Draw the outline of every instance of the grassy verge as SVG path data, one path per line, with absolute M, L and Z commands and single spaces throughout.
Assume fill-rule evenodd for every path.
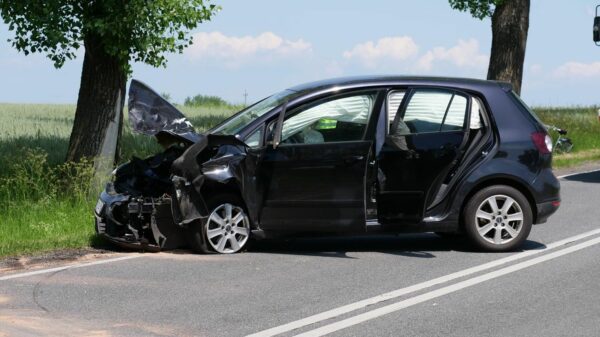
M 92 212 L 99 190 L 92 182 L 91 170 L 85 165 L 63 164 L 73 120 L 75 105 L 0 104 L 0 257 L 63 248 L 75 248 L 89 246 L 94 240 L 93 219 Z M 600 160 L 600 124 L 597 119 L 596 108 L 535 108 L 541 119 L 547 123 L 568 129 L 569 135 L 575 145 L 573 153 L 557 155 L 554 160 L 555 167 L 566 167 L 593 160 Z M 123 133 L 121 158 L 126 161 L 133 156 L 144 157 L 156 153 L 159 149 L 152 138 L 135 134 L 126 126 Z M 212 107 L 207 109 L 182 107 L 184 112 L 199 130 L 206 130 L 233 113 L 232 107 Z
M 62 163 L 65 157 L 75 109 L 73 105 L 0 104 L 0 257 L 66 248 L 77 248 L 89 246 L 96 240 L 93 225 L 92 211 L 99 192 L 99 186 L 93 183 L 91 167 L 85 163 L 75 165 Z M 122 140 L 121 158 L 128 161 L 132 156 L 145 157 L 161 150 L 152 137 L 134 134 L 126 125 Z M 185 113 L 199 130 L 206 130 L 233 113 L 230 107 L 213 107 L 206 109 L 182 107 Z

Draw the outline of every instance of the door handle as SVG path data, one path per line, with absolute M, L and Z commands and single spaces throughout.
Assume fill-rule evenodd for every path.
M 361 155 L 358 155 L 354 156 L 350 156 L 345 158 L 344 161 L 346 164 L 350 164 L 355 162 L 362 161 L 365 157 Z

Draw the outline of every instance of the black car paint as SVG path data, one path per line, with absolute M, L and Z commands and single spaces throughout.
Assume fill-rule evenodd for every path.
M 559 200 L 559 184 L 551 170 L 551 154 L 540 155 L 531 139 L 531 132 L 543 131 L 543 127 L 520 109 L 510 94 L 510 86 L 496 82 L 460 79 L 403 77 L 368 77 L 328 80 L 291 88 L 296 94 L 286 105 L 288 111 L 318 98 L 361 90 L 376 90 L 378 95 L 363 141 L 299 145 L 284 144 L 274 147 L 269 143 L 268 132 L 264 132 L 259 148 L 249 148 L 241 141 L 258 129 L 267 130 L 269 123 L 275 123 L 283 109 L 279 106 L 246 126 L 235 136 L 203 136 L 172 164 L 173 188 L 170 201 L 175 225 L 183 229 L 192 221 L 203 221 L 209 214 L 204 198 L 223 191 L 238 193 L 245 202 L 254 230 L 262 236 L 303 233 L 363 233 L 369 231 L 366 222 L 379 224 L 378 230 L 392 232 L 455 231 L 459 229 L 462 205 L 475 191 L 493 184 L 505 184 L 515 187 L 527 197 L 533 208 L 535 223 L 541 223 L 558 208 L 552 203 Z M 406 149 L 399 149 L 387 134 L 385 99 L 389 91 L 400 89 L 410 90 L 415 88 L 442 89 L 463 93 L 479 98 L 487 112 L 487 128 L 474 153 L 465 153 L 465 142 L 469 128 L 442 134 L 419 134 L 408 136 Z M 442 183 L 449 183 L 442 200 L 434 200 Z M 108 204 L 115 203 L 115 197 L 105 192 L 100 198 Z M 105 221 L 105 214 L 97 214 L 97 221 Z

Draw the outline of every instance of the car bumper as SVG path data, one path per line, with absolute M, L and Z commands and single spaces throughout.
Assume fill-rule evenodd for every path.
M 163 199 L 137 200 L 127 195 L 106 192 L 111 189 L 107 185 L 107 190 L 102 192 L 94 210 L 95 220 L 95 229 L 97 234 L 112 243 L 123 248 L 153 252 L 184 246 L 185 239 L 182 228 L 174 224 L 170 207 L 170 199 L 168 203 Z
M 546 222 L 549 217 L 557 211 L 560 206 L 560 200 L 554 200 L 556 201 L 552 201 L 540 203 L 536 205 L 537 213 L 535 224 L 541 224 Z

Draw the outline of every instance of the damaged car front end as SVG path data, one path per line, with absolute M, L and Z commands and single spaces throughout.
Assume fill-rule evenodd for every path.
M 163 152 L 146 159 L 135 158 L 113 170 L 112 179 L 101 194 L 95 209 L 95 227 L 97 233 L 111 242 L 126 248 L 148 251 L 168 250 L 190 245 L 196 250 L 205 252 L 211 249 L 221 253 L 236 252 L 244 246 L 250 235 L 250 222 L 240 193 L 247 184 L 243 180 L 243 165 L 247 146 L 233 136 L 223 135 L 202 135 L 195 132 L 191 124 L 182 113 L 141 82 L 132 80 L 129 93 L 129 120 L 133 131 L 153 136 L 165 148 Z M 211 238 L 202 234 L 198 227 L 207 225 L 211 220 L 218 229 Z M 211 190 L 209 200 L 202 196 L 207 189 Z M 214 201 L 222 204 L 213 205 Z

